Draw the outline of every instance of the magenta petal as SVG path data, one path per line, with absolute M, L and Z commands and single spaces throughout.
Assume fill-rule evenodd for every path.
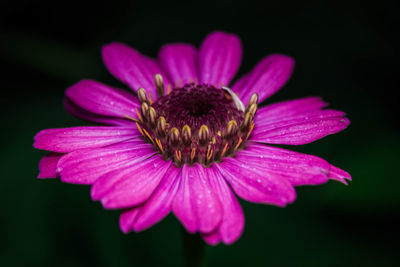
M 150 156 L 155 153 L 152 145 L 143 143 L 143 139 L 136 139 L 100 148 L 91 148 L 74 151 L 68 154 L 60 160 L 57 167 L 63 182 L 79 184 L 92 184 L 102 175 L 111 171 L 122 168 L 130 164 L 134 161 L 142 160 Z
M 258 63 L 250 73 L 246 75 L 248 77 L 246 82 L 241 81 L 232 86 L 232 90 L 238 93 L 241 100 L 245 103 L 247 103 L 253 93 L 257 93 L 259 97 L 259 102 L 261 102 L 279 90 L 287 81 L 290 77 L 294 66 L 294 60 L 290 57 L 278 54 L 273 54 L 266 57 Z
M 121 216 L 120 214 L 119 224 L 121 229 L 124 234 L 129 233 L 132 229 L 133 224 L 137 217 L 141 209 L 141 207 L 136 207 L 134 208 L 122 211 Z
M 171 161 L 165 161 L 159 154 L 139 162 L 135 162 L 123 168 L 108 173 L 100 177 L 94 184 L 92 188 L 92 197 L 96 199 L 100 198 L 101 202 L 105 208 L 114 209 L 123 208 L 127 208 L 141 204 L 148 199 L 164 176 L 171 164 Z
M 164 177 L 148 201 L 143 205 L 141 210 L 134 224 L 133 229 L 135 231 L 141 231 L 150 227 L 164 218 L 171 211 L 172 207 L 172 202 L 175 197 L 177 191 L 179 186 L 179 180 L 181 177 L 181 168 L 178 168 L 173 165 L 171 165 Z
M 223 215 L 221 223 L 216 232 L 210 235 L 203 235 L 204 240 L 212 245 L 216 244 L 219 240 L 226 244 L 230 244 L 236 241 L 241 235 L 243 231 L 244 225 L 244 215 L 241 207 L 238 201 L 222 176 L 215 166 L 215 164 L 208 168 L 214 171 L 214 176 L 209 177 L 210 184 L 214 191 L 218 196 L 220 200 L 222 207 L 223 211 Z
M 346 128 L 350 123 L 343 112 L 334 110 L 318 110 L 285 117 L 283 114 L 282 119 L 278 120 L 269 119 L 257 114 L 256 117 L 255 127 L 251 137 L 252 141 L 274 144 L 299 145 L 309 143 L 324 137 L 328 135 L 336 133 Z
M 311 155 L 304 154 L 288 150 L 255 143 L 249 143 L 245 150 L 239 151 L 235 156 L 236 159 L 240 161 L 249 161 L 256 168 L 263 169 L 265 173 L 272 175 L 278 175 L 287 179 L 293 186 L 306 185 L 316 185 L 327 182 L 329 178 L 339 180 L 350 176 L 344 176 L 348 173 L 335 173 L 336 168 L 321 158 Z
M 231 80 L 236 73 L 240 65 L 242 56 L 242 47 L 240 39 L 235 35 L 217 31 L 210 34 L 206 37 L 201 46 L 199 52 L 199 74 L 200 82 L 211 84 L 217 86 L 228 86 Z
M 262 203 L 274 205 L 282 207 L 294 201 L 296 196 L 295 190 L 288 180 L 279 175 L 267 172 L 266 169 L 261 167 L 257 164 L 243 157 L 239 157 L 235 155 L 235 158 L 225 158 L 221 164 L 215 164 L 216 168 L 220 171 L 223 176 L 229 183 L 238 196 L 250 202 Z
M 81 108 L 86 110 L 92 113 L 105 116 L 125 118 L 125 116 L 136 117 L 136 109 L 140 107 L 138 99 L 132 94 L 117 88 L 112 88 L 101 83 L 91 80 L 81 80 L 81 81 L 70 87 L 66 91 L 66 96 L 75 104 Z
M 319 97 L 306 97 L 302 98 L 293 100 L 284 101 L 268 105 L 259 109 L 256 116 L 255 120 L 255 124 L 266 123 L 273 121 L 277 121 L 296 115 L 304 114 L 308 112 L 319 110 L 329 105 Z
M 159 53 L 158 58 L 160 65 L 168 76 L 169 80 L 175 84 L 175 85 L 179 85 L 193 82 L 198 80 L 197 67 L 197 52 L 195 47 L 191 45 L 182 43 L 175 44 L 169 44 L 162 47 Z
M 114 117 L 111 117 L 99 115 L 92 113 L 79 107 L 66 97 L 64 100 L 64 106 L 67 111 L 74 116 L 83 120 L 100 124 L 104 125 L 123 126 L 132 125 L 132 120 Z
M 169 81 L 155 61 L 141 54 L 133 48 L 121 43 L 110 43 L 110 44 L 103 46 L 102 53 L 104 63 L 110 72 L 110 73 L 136 91 L 141 87 L 145 88 L 147 92 L 151 94 L 152 98 L 155 100 L 157 96 L 154 80 L 154 75 L 159 73 L 159 74 L 163 75 L 165 85 L 169 85 Z
M 128 140 L 140 136 L 139 132 L 136 128 L 130 127 L 98 127 L 95 126 L 91 127 L 74 127 L 68 128 L 48 129 L 40 131 L 34 138 L 35 141 L 33 146 L 38 149 L 46 150 L 63 153 L 85 148 L 93 148 L 100 147 Z
M 64 154 L 50 152 L 40 160 L 39 164 L 39 168 L 40 172 L 38 176 L 38 178 L 57 178 L 58 174 L 56 168 L 57 168 L 57 164 L 60 159 Z
M 182 169 L 182 174 L 179 189 L 173 202 L 172 207 L 174 213 L 183 224 L 189 233 L 193 233 L 199 231 L 203 233 L 209 233 L 215 230 L 221 221 L 222 215 L 222 208 L 219 200 L 210 183 L 210 179 L 215 178 L 215 174 L 210 168 L 206 168 L 197 163 L 190 167 L 185 164 Z

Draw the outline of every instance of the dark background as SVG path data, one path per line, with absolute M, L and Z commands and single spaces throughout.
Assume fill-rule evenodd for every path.
M 129 1 L 87 2 L 22 0 L 18 1 L 2 1 L 0 5 L 1 126 L 0 245 L 0 266 L 183 266 L 180 225 L 173 215 L 143 233 L 122 234 L 118 226 L 118 211 L 108 211 L 90 200 L 89 187 L 64 184 L 57 180 L 37 180 L 39 158 L 46 153 L 32 149 L 33 137 L 40 129 L 81 125 L 85 124 L 64 112 L 62 102 L 64 89 L 83 78 L 91 78 L 113 85 L 123 86 L 109 75 L 101 62 L 100 49 L 103 44 L 116 40 L 124 42 L 155 58 L 160 45 L 170 42 L 184 41 L 198 45 L 208 32 L 218 29 L 236 33 L 242 38 L 244 50 L 243 63 L 238 74 L 248 72 L 255 63 L 269 53 L 280 52 L 293 56 L 297 63 L 293 77 L 279 93 L 268 99 L 267 103 L 319 94 L 335 108 L 346 111 L 352 123 L 345 131 L 308 145 L 290 148 L 302 152 L 316 154 L 351 173 L 353 180 L 348 187 L 332 181 L 323 186 L 298 188 L 298 200 L 285 209 L 242 202 L 246 218 L 245 230 L 240 240 L 230 246 L 207 247 L 208 266 L 308 266 L 313 265 L 390 266 L 398 264 L 400 209 L 399 144 L 398 100 L 395 96 L 400 78 L 398 47 L 398 10 L 387 1 L 347 1 L 345 5 L 334 1 L 187 1 L 177 2 Z

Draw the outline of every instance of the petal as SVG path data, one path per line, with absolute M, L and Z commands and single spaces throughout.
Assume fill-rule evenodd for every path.
M 79 107 L 66 97 L 65 99 L 64 97 L 64 106 L 67 111 L 74 116 L 83 120 L 96 123 L 105 125 L 124 126 L 132 125 L 132 121 L 131 120 L 113 117 L 109 117 L 95 114 L 92 113 Z
M 124 234 L 128 233 L 132 230 L 132 226 L 138 215 L 141 209 L 140 205 L 139 207 L 134 208 L 122 211 L 121 216 L 120 214 L 119 224 L 121 229 Z
M 162 47 L 159 53 L 158 58 L 160 65 L 168 76 L 169 80 L 176 85 L 184 84 L 193 82 L 198 80 L 197 69 L 197 52 L 195 47 L 191 45 L 182 43 L 178 43 L 176 44 L 169 44 Z
M 208 35 L 203 42 L 199 50 L 199 76 L 201 83 L 207 83 L 216 86 L 228 86 L 231 80 L 236 73 L 240 65 L 242 56 L 242 47 L 240 39 L 235 35 L 217 31 Z
M 199 231 L 203 233 L 209 233 L 216 229 L 221 220 L 222 214 L 222 208 L 218 197 L 210 185 L 210 179 L 215 176 L 213 172 L 210 168 L 206 168 L 197 163 L 190 167 L 185 164 L 182 169 L 182 175 L 178 191 L 172 205 L 173 212 L 182 223 L 189 233 L 193 233 Z
M 259 124 L 261 122 L 278 121 L 294 115 L 299 115 L 307 113 L 307 112 L 319 110 L 329 105 L 319 97 L 305 97 L 300 99 L 284 101 L 268 105 L 259 109 L 257 112 L 256 120 L 256 124 Z
M 244 103 L 248 103 L 250 98 L 253 93 L 257 93 L 259 98 L 260 103 L 280 89 L 287 81 L 290 77 L 294 66 L 294 61 L 292 58 L 285 55 L 273 54 L 266 57 L 258 63 L 250 73 L 245 76 L 248 77 L 246 82 L 239 80 L 232 88 L 232 90 L 238 93 L 240 98 Z
M 264 203 L 282 207 L 294 201 L 296 196 L 295 190 L 288 180 L 279 175 L 268 173 L 265 168 L 263 168 L 257 164 L 242 157 L 235 156 L 235 158 L 225 158 L 222 163 L 214 165 L 229 183 L 238 196 L 248 201 L 258 203 Z
M 85 148 L 93 148 L 100 147 L 120 142 L 137 137 L 140 135 L 139 131 L 133 127 L 95 127 L 74 127 L 68 128 L 48 129 L 40 131 L 34 138 L 35 141 L 33 146 L 38 149 L 46 150 L 63 153 Z
M 336 133 L 346 128 L 350 123 L 343 112 L 334 110 L 316 110 L 285 117 L 283 114 L 281 120 L 270 120 L 257 114 L 256 117 L 255 126 L 251 138 L 252 141 L 274 144 L 299 145 L 309 143 L 324 137 L 328 135 Z
M 214 176 L 209 177 L 209 179 L 211 186 L 218 196 L 222 205 L 223 215 L 221 223 L 217 230 L 213 234 L 209 235 L 203 235 L 204 240 L 213 246 L 220 241 L 224 242 L 226 244 L 231 244 L 237 240 L 241 235 L 243 231 L 244 225 L 244 215 L 241 207 L 238 201 L 222 176 L 214 165 L 209 168 L 214 172 Z
M 81 81 L 70 87 L 66 91 L 66 96 L 75 104 L 79 107 L 97 115 L 125 118 L 126 115 L 133 117 L 136 117 L 136 110 L 140 107 L 138 99 L 132 94 L 116 88 L 112 88 L 98 82 L 91 80 L 81 80 Z
M 148 199 L 164 176 L 171 164 L 171 161 L 165 161 L 159 154 L 139 162 L 134 162 L 126 167 L 108 173 L 100 177 L 94 184 L 92 188 L 92 197 L 96 199 L 100 198 L 101 202 L 105 208 L 114 209 L 133 207 L 142 203 Z
M 235 158 L 240 161 L 246 161 L 251 162 L 251 165 L 264 170 L 267 173 L 271 175 L 278 175 L 287 179 L 293 186 L 306 185 L 317 185 L 327 182 L 329 178 L 339 180 L 340 178 L 344 178 L 347 173 L 338 173 L 334 170 L 338 169 L 321 158 L 311 155 L 304 154 L 288 150 L 255 143 L 248 143 L 247 148 L 236 153 Z
M 154 150 L 152 145 L 144 143 L 143 140 L 138 138 L 138 139 L 128 141 L 100 148 L 93 148 L 79 150 L 69 153 L 60 160 L 57 166 L 62 181 L 64 182 L 78 184 L 93 184 L 98 178 L 104 174 L 114 170 L 119 169 L 134 162 L 140 161 L 156 153 Z
M 57 178 L 58 174 L 56 170 L 57 164 L 60 159 L 64 154 L 50 152 L 40 160 L 39 164 L 39 168 L 40 172 L 38 176 L 38 178 Z
M 136 92 L 141 87 L 145 88 L 148 93 L 151 93 L 152 98 L 155 100 L 157 96 L 154 80 L 154 75 L 160 73 L 164 78 L 164 84 L 168 86 L 169 82 L 161 69 L 154 60 L 142 55 L 134 49 L 124 44 L 115 42 L 103 46 L 102 51 L 103 60 L 110 73 L 112 74 L 121 81 L 126 84 Z
M 161 220 L 168 215 L 172 208 L 172 202 L 175 196 L 179 186 L 179 181 L 181 177 L 181 168 L 178 168 L 173 165 L 171 165 L 164 177 L 150 198 L 143 206 L 133 226 L 133 231 L 141 231 L 146 229 L 150 227 Z

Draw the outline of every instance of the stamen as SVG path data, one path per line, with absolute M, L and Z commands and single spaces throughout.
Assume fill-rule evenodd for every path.
M 236 133 L 237 128 L 237 124 L 235 120 L 230 120 L 228 124 L 226 129 L 225 138 L 228 138 L 232 136 Z
M 257 104 L 252 104 L 249 108 L 248 112 L 251 114 L 254 119 L 254 117 L 258 107 Z
M 185 125 L 182 129 L 182 140 L 185 145 L 188 146 L 191 144 L 191 130 L 189 126 L 187 125 Z
M 228 143 L 226 143 L 223 149 L 221 154 L 221 158 L 224 157 L 225 154 L 228 146 Z
M 148 102 L 148 101 L 145 89 L 143 88 L 139 88 L 137 92 L 138 97 L 140 102 L 142 103 L 144 102 Z
M 180 150 L 176 150 L 178 151 L 175 151 L 175 155 L 179 163 L 180 163 L 182 159 L 181 155 L 181 151 Z
M 144 134 L 139 124 L 138 123 L 137 121 L 136 124 L 136 125 L 140 133 L 144 136 Z
M 164 152 L 161 142 L 158 138 L 155 138 L 156 143 L 161 152 L 164 153 Z
M 191 160 L 192 162 L 196 154 L 196 148 L 192 148 L 191 153 L 191 157 L 190 155 Z
M 138 117 L 141 122 L 143 122 L 142 116 L 141 115 L 139 111 L 137 110 L 139 109 L 135 109 Z
M 149 105 L 145 102 L 143 102 L 140 107 L 141 114 L 143 119 L 143 121 L 148 121 L 148 115 Z
M 153 144 L 154 145 L 155 144 L 153 139 L 150 135 L 146 130 L 146 129 L 143 128 L 143 131 L 145 134 Z
M 164 117 L 162 116 L 160 116 L 157 121 L 157 125 L 156 130 L 157 134 L 162 138 L 164 138 L 166 134 L 166 121 Z
M 254 129 L 254 118 L 258 107 L 257 103 L 258 99 L 257 93 L 252 95 L 245 109 L 238 96 L 228 88 L 223 86 L 221 90 L 214 86 L 203 84 L 195 85 L 192 78 L 184 87 L 176 87 L 172 92 L 171 84 L 165 84 L 161 74 L 155 74 L 154 79 L 157 91 L 157 100 L 154 104 L 152 95 L 143 88 L 139 88 L 138 93 L 140 108 L 136 109 L 137 118 L 124 115 L 127 119 L 134 121 L 139 131 L 148 143 L 152 143 L 156 152 L 163 155 L 165 160 L 172 160 L 179 168 L 184 164 L 191 164 L 197 163 L 207 166 L 214 161 L 220 161 L 224 157 L 233 157 L 236 151 L 242 149 Z M 183 81 L 177 80 L 177 86 Z
M 251 122 L 249 130 L 246 136 L 246 139 L 245 140 L 247 141 L 250 135 L 253 130 L 255 125 L 254 122 Z
M 241 137 L 240 137 L 237 144 L 236 145 L 234 149 L 236 152 L 242 142 L 243 141 Z
M 152 107 L 150 107 L 148 113 L 148 120 L 151 128 L 154 128 L 156 124 L 156 114 L 157 116 L 155 109 Z
M 160 97 L 164 96 L 165 91 L 164 86 L 164 82 L 162 76 L 160 74 L 156 74 L 154 77 L 155 84 L 158 97 L 159 96 Z
M 125 114 L 123 114 L 124 117 L 135 122 L 139 122 L 139 120 L 137 120 L 137 119 Z
M 175 127 L 173 127 L 170 132 L 170 141 L 173 146 L 177 146 L 179 142 L 179 130 Z
M 258 102 L 258 95 L 259 94 L 256 93 L 252 94 L 252 95 L 248 103 L 247 107 L 249 107 L 253 104 L 257 104 Z
M 206 125 L 202 125 L 200 128 L 198 136 L 199 138 L 199 144 L 202 146 L 206 146 L 208 144 L 209 138 L 209 130 L 207 126 Z
M 151 92 L 148 92 L 148 100 L 150 105 L 152 105 L 154 102 Z
M 250 125 L 250 122 L 251 124 L 253 118 L 252 117 L 251 113 L 249 112 L 247 112 L 244 117 L 243 121 L 240 128 L 241 128 L 241 131 L 244 132 L 247 130 Z
M 207 157 L 207 161 L 209 162 L 213 154 L 213 149 L 211 149 L 211 146 L 208 146 L 207 156 L 205 157 Z

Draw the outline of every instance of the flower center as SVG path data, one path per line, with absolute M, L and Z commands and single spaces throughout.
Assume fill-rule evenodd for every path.
M 219 89 L 211 85 L 190 83 L 176 88 L 165 96 L 162 76 L 158 74 L 155 77 L 158 99 L 155 103 L 148 98 L 143 88 L 138 89 L 138 96 L 141 103 L 139 118 L 137 125 L 139 130 L 147 140 L 153 144 L 166 160 L 172 159 L 180 167 L 184 164 L 192 165 L 197 162 L 206 166 L 215 161 L 220 161 L 223 157 L 233 156 L 236 151 L 243 148 L 254 127 L 254 116 L 257 109 L 257 94 L 253 95 L 245 109 L 238 97 L 228 88 Z

